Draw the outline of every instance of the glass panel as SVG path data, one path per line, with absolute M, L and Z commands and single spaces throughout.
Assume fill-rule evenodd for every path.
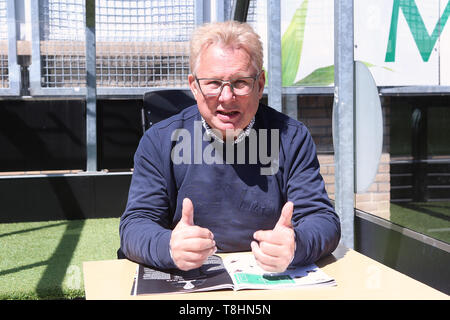
M 427 96 L 412 98 L 408 97 L 388 99 L 391 110 L 391 202 L 390 217 L 391 221 L 445 242 L 450 243 L 450 130 L 448 124 L 450 120 L 450 100 L 446 97 Z
M 384 129 L 382 153 L 374 180 L 365 193 L 355 194 L 355 206 L 359 209 L 445 242 L 450 242 L 450 121 L 450 99 L 446 97 L 426 94 L 432 86 L 448 86 L 449 38 L 448 26 L 450 7 L 449 1 L 429 0 L 403 1 L 381 0 L 368 4 L 364 1 L 354 1 L 355 33 L 354 58 L 368 67 L 379 89 L 393 86 L 393 91 L 408 88 L 403 86 L 424 86 L 415 90 L 423 96 L 380 96 Z M 281 6 L 281 20 L 283 84 L 291 93 L 294 86 L 304 87 L 308 95 L 283 95 L 283 112 L 301 121 L 308 127 L 316 144 L 323 178 L 330 198 L 335 199 L 334 152 L 331 132 L 333 96 L 329 94 L 312 95 L 312 86 L 330 86 L 334 80 L 333 53 L 334 2 L 330 0 L 304 1 L 282 1 Z M 251 1 L 248 19 L 260 34 L 266 45 L 266 2 Z
M 429 0 L 403 1 L 382 0 L 368 4 L 363 1 L 354 1 L 355 33 L 355 60 L 363 61 L 370 70 L 378 87 L 393 87 L 393 93 L 400 88 L 408 90 L 409 86 L 423 86 L 417 89 L 418 95 L 381 96 L 384 125 L 384 137 L 381 161 L 374 181 L 367 192 L 355 195 L 357 208 L 413 230 L 445 242 L 450 242 L 450 125 L 450 101 L 448 96 L 426 95 L 431 86 L 448 86 L 447 72 L 442 68 L 448 65 L 448 41 L 450 33 L 446 32 L 450 13 L 450 5 L 449 1 Z

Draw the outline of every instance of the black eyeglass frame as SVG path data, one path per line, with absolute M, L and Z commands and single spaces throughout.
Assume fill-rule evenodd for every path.
M 253 91 L 255 83 L 263 71 L 259 71 L 255 76 L 241 77 L 231 80 L 226 80 L 215 78 L 197 78 L 196 74 L 194 77 L 199 88 L 201 92 L 204 96 L 211 97 L 215 97 L 219 96 L 222 92 L 225 85 L 228 84 L 230 85 L 230 88 L 234 96 L 244 96 L 248 95 Z M 202 89 L 202 87 L 199 81 L 202 80 L 212 80 L 221 81 L 222 83 L 220 89 L 220 91 L 216 94 L 205 94 Z M 234 90 L 234 88 L 232 82 L 240 80 L 241 79 L 253 79 L 254 81 L 252 85 L 252 87 L 249 93 L 243 94 L 236 94 Z

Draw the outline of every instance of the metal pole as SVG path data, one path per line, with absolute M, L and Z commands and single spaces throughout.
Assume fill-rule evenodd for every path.
M 40 25 L 41 21 L 39 21 L 40 17 L 39 12 L 40 1 L 31 1 L 30 8 L 31 6 L 31 37 L 32 41 L 31 64 L 29 67 L 30 94 L 34 95 L 38 92 L 40 92 L 41 86 L 41 63 L 40 40 Z
M 231 4 L 233 0 L 223 0 L 223 11 L 224 9 L 223 17 L 223 21 L 232 20 L 232 15 L 233 11 L 232 4 Z
M 204 8 L 204 4 L 203 0 L 195 0 L 194 4 L 195 18 L 194 16 L 196 26 L 202 25 L 205 21 L 205 19 L 204 14 L 205 16 Z
M 246 22 L 250 0 L 237 0 L 234 2 L 232 16 L 233 20 L 241 22 Z
M 281 72 L 282 68 L 281 63 L 281 18 L 280 1 L 274 0 L 267 0 L 267 21 L 268 43 L 268 102 L 270 106 L 278 111 L 282 112 L 282 77 Z
M 87 166 L 86 170 L 89 172 L 93 172 L 97 171 L 97 146 L 96 103 L 96 48 L 95 25 L 95 0 L 85 0 L 86 18 L 86 26 L 85 30 L 86 34 L 86 111 L 86 135 L 87 157 Z
M 225 4 L 223 0 L 215 0 L 214 4 L 215 6 L 215 21 L 220 22 L 226 21 L 225 20 Z
M 288 94 L 284 96 L 284 108 L 283 113 L 296 120 L 298 119 L 298 109 L 297 111 L 298 106 L 297 95 L 295 94 Z
M 334 0 L 334 49 L 335 83 L 333 119 L 333 131 L 335 151 L 335 209 L 341 220 L 342 237 L 341 241 L 347 248 L 354 248 L 354 57 L 353 0 Z
M 20 95 L 20 90 L 21 83 L 20 74 L 21 74 L 20 67 L 17 62 L 17 30 L 16 21 L 15 2 L 12 0 L 8 0 L 7 5 L 7 13 L 8 35 L 8 62 L 9 84 L 10 95 Z

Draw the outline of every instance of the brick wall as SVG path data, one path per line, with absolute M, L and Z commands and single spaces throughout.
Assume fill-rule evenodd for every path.
M 389 165 L 390 157 L 388 153 L 382 153 L 377 173 L 373 182 L 365 193 L 357 194 L 355 196 L 355 207 L 363 211 L 376 215 L 385 219 L 390 219 L 390 167 Z M 321 167 L 320 171 L 325 183 L 325 187 L 331 199 L 335 199 L 335 174 L 334 155 L 323 155 L 319 154 L 318 156 Z
M 330 154 L 334 153 L 332 135 L 332 113 L 333 97 L 329 96 L 300 96 L 298 99 L 298 119 L 306 125 L 310 132 L 316 144 L 318 154 L 326 153 Z
M 321 167 L 321 173 L 324 179 L 326 189 L 331 199 L 335 199 L 335 176 L 334 153 L 332 134 L 332 114 L 333 96 L 300 96 L 297 101 L 297 108 L 298 119 L 304 123 L 308 128 L 316 144 L 317 148 L 318 156 Z M 386 219 L 390 219 L 390 175 L 389 134 L 389 118 L 388 109 L 383 109 L 384 135 L 383 151 L 377 173 L 373 183 L 364 194 L 355 194 L 355 207 Z

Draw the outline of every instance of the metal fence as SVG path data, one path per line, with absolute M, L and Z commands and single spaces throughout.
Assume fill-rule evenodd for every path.
M 138 96 L 154 88 L 178 87 L 187 88 L 188 60 L 188 42 L 190 34 L 196 25 L 211 20 L 215 5 L 216 20 L 229 20 L 235 4 L 245 2 L 238 0 L 94 0 L 95 4 L 96 87 L 98 96 Z M 0 95 L 63 96 L 84 96 L 86 92 L 86 0 L 38 0 L 28 1 L 0 0 Z M 269 75 L 281 70 L 282 84 L 280 91 L 284 94 L 333 94 L 334 66 L 330 55 L 333 32 L 333 0 L 301 1 L 249 0 L 247 20 L 260 33 L 267 48 L 265 54 L 266 60 L 278 61 L 279 48 L 271 49 L 277 36 L 271 38 L 270 34 L 279 22 L 279 16 L 270 14 L 270 10 L 275 9 L 292 13 L 298 17 L 299 34 L 306 44 L 292 50 L 301 55 L 301 62 L 297 77 L 285 82 L 285 69 L 276 66 Z M 404 86 L 379 85 L 380 93 L 385 95 L 406 94 L 449 93 L 450 86 L 425 84 Z M 24 40 L 16 35 L 19 23 L 16 19 L 15 5 L 20 8 L 21 4 L 28 7 L 30 19 L 25 22 L 31 25 L 30 36 L 25 40 L 27 51 L 17 54 L 16 40 Z M 359 0 L 356 7 L 361 9 L 354 13 L 360 23 L 366 19 L 371 23 L 378 21 L 375 8 L 363 6 Z M 361 44 L 355 39 L 355 50 L 360 60 L 366 61 Z M 303 36 L 307 19 L 308 29 L 318 31 L 321 36 Z M 450 4 L 448 4 L 437 27 L 444 27 Z M 434 35 L 424 34 L 419 43 L 421 44 L 434 39 Z M 401 17 L 407 10 L 406 4 L 402 4 L 402 10 Z M 23 64 L 24 58 L 31 59 L 31 63 Z M 414 1 L 405 1 L 410 5 L 415 8 Z M 18 57 L 22 65 L 22 73 L 17 61 Z M 389 69 L 374 65 L 381 71 Z M 416 19 L 415 14 L 409 14 L 410 19 Z M 323 52 L 328 54 L 323 62 Z M 309 48 L 309 54 L 305 54 L 305 48 Z M 283 33 L 281 40 L 283 46 Z
M 198 0 L 160 0 L 156 1 L 138 0 L 130 1 L 96 0 L 95 14 L 97 91 L 99 95 L 120 92 L 131 94 L 144 92 L 150 87 L 180 87 L 187 86 L 187 76 L 189 72 L 188 55 L 188 42 L 190 34 L 198 21 L 202 11 L 198 9 Z M 31 8 L 32 26 L 32 50 L 33 62 L 30 68 L 30 90 L 32 95 L 74 95 L 83 94 L 86 81 L 85 50 L 85 11 L 84 0 L 42 0 L 33 2 Z
M 118 95 L 140 95 L 152 88 L 187 87 L 187 76 L 189 72 L 188 53 L 188 41 L 194 26 L 211 20 L 211 7 L 214 2 L 216 9 L 216 20 L 228 20 L 237 0 L 129 0 L 125 1 L 107 0 L 95 0 L 96 91 L 99 96 Z M 29 96 L 84 96 L 86 92 L 86 15 L 85 0 L 37 0 L 29 2 L 31 17 L 31 51 L 24 54 L 31 56 L 31 64 L 23 68 L 29 72 Z M 3 51 L 8 49 L 8 40 L 10 45 L 10 53 L 1 55 L 2 88 L 8 81 L 8 75 L 17 77 L 18 88 L 21 75 L 19 69 L 12 73 L 11 60 L 14 65 L 17 59 L 16 44 L 15 28 L 11 28 L 6 32 L 1 32 L 5 37 L 2 42 Z M 249 0 L 247 21 L 259 30 L 263 39 L 267 39 L 267 1 Z M 14 24 L 14 0 L 0 0 L 0 13 L 2 18 Z M 283 88 L 283 93 L 299 93 L 306 88 Z M 329 88 L 315 88 L 309 93 L 330 93 Z M 14 92 L 2 90 L 0 94 L 20 95 L 18 89 Z M 11 7 L 8 12 L 12 19 L 7 19 L 6 6 Z M 1 23 L 2 27 L 6 28 L 7 23 Z M 10 65 L 6 67 L 8 56 Z

